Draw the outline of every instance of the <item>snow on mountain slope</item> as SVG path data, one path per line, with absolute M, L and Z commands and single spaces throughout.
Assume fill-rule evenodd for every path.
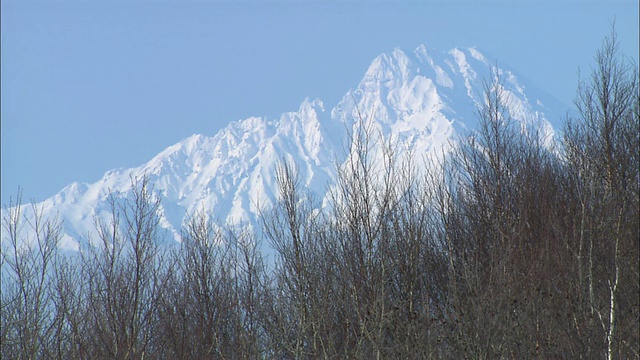
M 476 127 L 476 106 L 483 101 L 483 79 L 488 79 L 495 64 L 476 49 L 454 49 L 448 52 L 440 52 L 421 46 L 409 53 L 398 49 L 375 58 L 357 88 L 348 92 L 330 112 L 326 112 L 322 101 L 305 99 L 297 112 L 285 113 L 278 119 L 251 118 L 233 122 L 214 136 L 193 135 L 167 148 L 148 162 L 136 168 L 111 170 L 93 184 L 73 183 L 40 204 L 45 217 L 58 216 L 64 227 L 63 248 L 75 249 L 94 228 L 94 218 L 108 219 L 108 196 L 112 191 L 125 196 L 131 189 L 131 179 L 147 175 L 161 199 L 161 223 L 175 240 L 179 240 L 179 230 L 186 215 L 201 210 L 209 212 L 218 221 L 255 223 L 259 208 L 268 208 L 276 201 L 275 166 L 281 158 L 295 162 L 299 168 L 302 181 L 311 192 L 321 197 L 335 177 L 335 167 L 348 157 L 349 132 L 353 132 L 359 119 L 367 121 L 385 137 L 392 136 L 417 154 L 425 154 L 441 148 L 456 134 Z M 505 68 L 498 71 L 503 81 L 503 87 L 509 99 L 509 114 L 518 120 L 542 123 L 552 132 L 550 121 L 559 119 L 565 110 L 558 102 Z M 33 216 L 28 206 L 24 208 L 28 216 Z

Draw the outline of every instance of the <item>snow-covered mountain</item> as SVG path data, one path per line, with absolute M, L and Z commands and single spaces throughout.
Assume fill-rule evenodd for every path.
M 357 88 L 349 91 L 335 107 L 328 110 L 320 99 L 305 99 L 297 111 L 285 113 L 278 119 L 255 117 L 234 122 L 213 136 L 193 135 L 167 148 L 149 161 L 136 168 L 111 170 L 95 183 L 73 183 L 40 204 L 45 217 L 57 215 L 64 225 L 63 248 L 75 249 L 94 228 L 94 217 L 108 217 L 107 196 L 114 191 L 125 196 L 131 189 L 131 179 L 147 175 L 158 195 L 162 197 L 161 224 L 179 241 L 179 228 L 186 215 L 201 210 L 207 211 L 218 220 L 236 223 L 243 221 L 254 222 L 259 208 L 267 208 L 276 201 L 275 164 L 282 159 L 295 162 L 299 168 L 302 180 L 311 192 L 321 197 L 335 177 L 335 168 L 348 157 L 349 134 L 359 120 L 368 121 L 384 136 L 393 136 L 415 152 L 422 154 L 439 149 L 456 134 L 472 129 L 476 124 L 476 105 L 482 101 L 483 79 L 488 79 L 495 63 L 473 48 L 441 52 L 421 46 L 413 51 L 395 50 L 374 59 Z M 513 118 L 523 121 L 538 121 L 551 127 L 565 111 L 565 107 L 508 68 L 500 68 L 499 72 L 509 99 L 509 112 Z M 25 207 L 28 215 L 31 207 Z

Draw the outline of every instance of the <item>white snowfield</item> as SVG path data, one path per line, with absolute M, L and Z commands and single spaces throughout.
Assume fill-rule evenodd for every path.
M 476 106 L 483 101 L 483 81 L 490 81 L 491 69 L 497 65 L 474 48 L 441 52 L 421 46 L 409 52 L 398 49 L 374 59 L 356 89 L 350 90 L 336 106 L 328 110 L 320 99 L 305 99 L 297 111 L 285 113 L 278 119 L 255 117 L 233 122 L 213 136 L 193 135 L 167 148 L 149 161 L 136 168 L 110 170 L 96 183 L 72 183 L 50 198 L 39 204 L 45 218 L 57 216 L 63 223 L 62 249 L 77 249 L 94 227 L 94 217 L 109 220 L 108 195 L 113 192 L 125 197 L 131 190 L 131 179 L 147 175 L 161 201 L 161 225 L 168 230 L 169 236 L 179 242 L 181 225 L 187 215 L 203 210 L 219 221 L 233 223 L 247 222 L 255 225 L 260 207 L 267 210 L 277 199 L 275 168 L 280 160 L 292 161 L 298 166 L 301 180 L 310 192 L 322 198 L 335 178 L 336 168 L 348 158 L 350 150 L 349 136 L 359 121 L 369 122 L 376 132 L 386 138 L 391 136 L 402 144 L 402 149 L 426 156 L 441 149 L 458 134 L 465 134 L 477 125 Z M 553 134 L 553 123 L 559 123 L 567 108 L 510 70 L 500 67 L 499 72 L 509 103 L 508 112 L 516 121 L 541 123 L 549 135 Z M 27 216 L 34 216 L 28 204 L 23 210 Z M 6 235 L 3 227 L 3 247 Z

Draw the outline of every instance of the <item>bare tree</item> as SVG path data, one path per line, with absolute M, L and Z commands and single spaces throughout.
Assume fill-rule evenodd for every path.
M 580 81 L 576 103 L 580 118 L 568 121 L 565 140 L 568 161 L 574 170 L 573 174 L 580 205 L 577 219 L 580 225 L 577 254 L 581 285 L 587 295 L 585 301 L 589 317 L 595 317 L 600 329 L 594 329 L 599 335 L 599 342 L 605 344 L 605 352 L 597 354 L 611 359 L 615 357 L 638 356 L 638 272 L 637 268 L 638 250 L 638 190 L 640 181 L 638 167 L 639 90 L 637 65 L 628 62 L 619 54 L 616 34 L 612 31 L 596 54 L 595 60 L 596 64 L 588 81 Z
M 174 254 L 173 261 L 177 266 L 172 273 L 160 306 L 159 341 L 164 348 L 164 356 L 181 359 L 188 359 L 200 357 L 211 358 L 247 359 L 258 358 L 263 351 L 260 316 L 262 307 L 265 276 L 261 256 L 258 252 L 259 244 L 247 230 L 241 232 L 215 224 L 205 212 L 193 214 L 183 227 L 181 248 Z
M 562 271 L 570 252 L 563 246 L 564 236 L 556 231 L 561 226 L 556 220 L 566 218 L 565 168 L 540 129 L 511 118 L 508 97 L 498 75 L 494 73 L 490 82 L 485 83 L 484 104 L 478 111 L 480 124 L 476 133 L 461 141 L 447 160 L 444 176 L 438 195 L 439 212 L 441 217 L 443 245 L 448 259 L 448 314 L 443 318 L 450 332 L 446 338 L 449 354 L 484 358 L 499 357 L 573 357 L 576 353 L 553 345 L 563 343 L 562 327 L 569 319 L 561 317 L 570 307 L 571 292 L 568 288 L 571 272 Z
M 2 252 L 0 256 L 1 260 L 2 292 L 0 311 L 1 311 L 0 352 L 3 358 L 30 359 L 51 357 L 55 313 L 51 303 L 51 272 L 56 262 L 61 225 L 56 219 L 44 219 L 42 208 L 33 204 L 31 208 L 31 216 L 27 216 L 22 212 L 25 205 L 21 205 L 21 191 L 19 191 L 15 204 L 11 201 L 5 209 L 5 215 L 2 220 L 2 225 L 7 235 L 3 240 L 1 246 Z M 27 225 L 26 234 L 31 234 L 33 238 L 25 236 L 25 227 Z
M 161 200 L 154 195 L 147 176 L 140 180 L 132 179 L 132 198 L 119 202 L 113 194 L 110 198 L 111 219 L 106 223 L 96 217 L 96 227 L 98 239 L 98 247 L 91 247 L 83 254 L 81 276 L 87 282 L 81 295 L 82 302 L 86 307 L 83 314 L 89 325 L 85 328 L 86 334 L 82 339 L 87 343 L 80 346 L 85 353 L 80 356 L 96 358 L 136 359 L 152 356 L 154 332 L 157 321 L 157 306 L 162 289 L 166 286 L 167 270 L 162 251 L 158 248 L 159 234 L 158 210 Z
M 317 357 L 326 350 L 320 350 L 324 343 L 321 339 L 317 304 L 318 288 L 323 286 L 316 282 L 317 268 L 314 264 L 317 259 L 320 242 L 316 243 L 317 222 L 318 218 L 309 195 L 302 192 L 299 174 L 293 164 L 283 162 L 275 169 L 279 191 L 279 200 L 274 209 L 263 213 L 263 231 L 277 255 L 273 278 L 275 288 L 270 292 L 274 297 L 268 320 L 270 337 L 277 353 L 287 354 L 296 358 Z

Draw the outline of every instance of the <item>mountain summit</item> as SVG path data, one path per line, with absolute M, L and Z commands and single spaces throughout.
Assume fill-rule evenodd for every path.
M 193 135 L 169 147 L 138 168 L 110 170 L 97 182 L 90 184 L 72 183 L 41 204 L 45 218 L 57 215 L 63 222 L 64 233 L 61 247 L 74 250 L 94 227 L 94 217 L 105 218 L 109 213 L 107 198 L 113 192 L 125 197 L 131 190 L 131 179 L 147 175 L 156 192 L 162 199 L 160 213 L 162 226 L 178 241 L 181 224 L 187 215 L 204 209 L 218 220 L 234 223 L 256 221 L 259 208 L 267 208 L 277 200 L 275 164 L 283 158 L 298 165 L 303 183 L 311 192 L 321 197 L 335 178 L 336 169 L 349 155 L 348 139 L 358 121 L 367 121 L 385 137 L 391 136 L 406 144 L 405 148 L 421 154 L 440 149 L 456 134 L 461 134 L 476 127 L 476 108 L 483 101 L 483 80 L 497 72 L 503 80 L 503 89 L 508 99 L 508 112 L 516 120 L 541 122 L 552 134 L 553 120 L 559 119 L 565 110 L 561 104 L 507 68 L 496 68 L 495 63 L 475 48 L 438 52 L 422 45 L 413 51 L 393 50 L 374 59 L 357 88 L 349 91 L 337 105 L 328 112 L 320 99 L 305 99 L 297 111 L 282 114 L 278 120 L 255 117 L 233 122 L 213 136 Z M 23 209 L 30 217 L 30 206 Z

